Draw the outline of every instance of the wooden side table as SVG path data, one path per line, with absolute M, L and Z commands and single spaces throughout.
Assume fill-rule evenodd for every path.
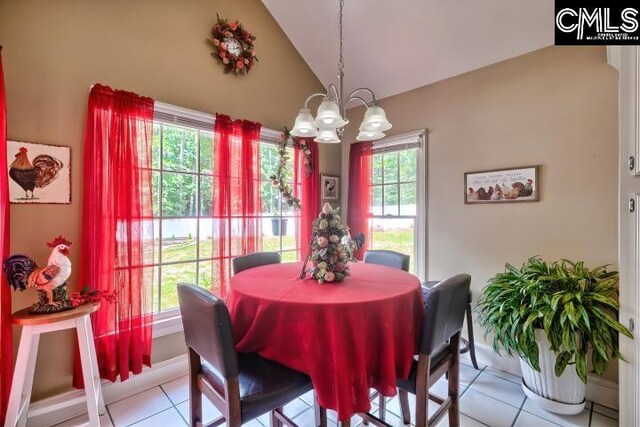
M 30 402 L 40 335 L 44 333 L 74 328 L 77 332 L 88 410 L 89 421 L 88 425 L 92 427 L 100 427 L 99 414 L 105 413 L 105 408 L 101 388 L 90 315 L 99 308 L 99 302 L 92 302 L 80 306 L 72 310 L 57 313 L 33 315 L 28 313 L 28 307 L 13 314 L 12 319 L 13 324 L 22 325 L 22 331 L 7 411 L 5 427 L 25 426 Z

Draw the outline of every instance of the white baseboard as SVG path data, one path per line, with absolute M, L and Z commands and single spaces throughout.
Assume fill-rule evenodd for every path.
M 586 399 L 607 407 L 619 410 L 619 388 L 617 383 L 609 380 L 605 380 L 600 377 L 589 374 L 586 391 Z
M 612 381 L 606 380 L 594 375 L 589 375 L 588 378 L 586 392 L 586 399 L 607 407 L 618 410 L 619 406 L 618 384 Z M 492 367 L 522 377 L 519 361 L 517 358 L 507 356 L 506 354 L 497 355 L 490 346 L 480 342 L 476 342 L 475 345 L 478 362 Z
M 154 364 L 152 368 L 145 368 L 141 374 L 131 376 L 126 382 L 116 382 L 102 381 L 102 388 L 104 399 L 106 405 L 133 395 L 188 374 L 188 362 L 186 354 L 171 359 Z M 34 402 L 29 406 L 27 427 L 45 427 L 62 422 L 86 413 L 86 401 L 84 390 L 73 389 L 55 396 Z

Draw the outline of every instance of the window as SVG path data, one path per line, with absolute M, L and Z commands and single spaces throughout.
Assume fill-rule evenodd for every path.
M 422 133 L 411 133 L 374 142 L 374 153 L 372 157 L 371 194 L 371 237 L 370 248 L 391 250 L 411 256 L 410 271 L 423 278 L 425 266 L 424 239 L 425 220 L 424 197 L 418 196 L 424 194 L 424 170 Z
M 177 284 L 181 282 L 192 283 L 207 289 L 220 289 L 217 280 L 217 263 L 214 259 L 213 222 L 211 215 L 214 178 L 213 171 L 213 136 L 214 120 L 212 116 L 156 102 L 152 151 L 152 189 L 154 209 L 154 237 L 156 241 L 154 257 L 154 311 L 161 314 L 158 318 L 178 316 Z M 280 252 L 284 261 L 297 261 L 298 251 L 296 241 L 296 219 L 298 214 L 292 208 L 282 204 L 280 194 L 268 178 L 276 172 L 279 159 L 277 150 L 278 132 L 265 129 L 261 132 L 260 155 L 261 172 L 260 187 L 262 201 L 261 250 Z M 293 150 L 291 147 L 287 170 L 291 185 L 293 177 Z
M 157 252 L 154 256 L 155 267 L 154 276 L 158 292 L 154 305 L 154 311 L 164 311 L 178 307 L 177 286 L 178 282 L 186 282 L 209 288 L 212 286 L 213 268 L 212 238 L 211 201 L 213 178 L 212 163 L 212 144 L 213 132 L 191 127 L 181 126 L 155 120 L 154 125 L 152 162 L 153 176 L 154 230 Z
M 278 154 L 277 142 L 262 140 L 260 150 L 261 180 L 260 186 L 262 205 L 261 211 L 262 215 L 262 251 L 280 252 L 283 262 L 292 262 L 298 260 L 298 249 L 296 238 L 296 223 L 300 213 L 282 201 L 279 191 L 272 184 L 269 177 L 275 175 L 280 158 Z M 288 148 L 287 151 L 289 159 L 285 167 L 285 171 L 289 184 L 293 187 L 293 164 L 294 152 L 293 148 Z M 294 189 L 294 194 L 299 194 L 298 189 Z

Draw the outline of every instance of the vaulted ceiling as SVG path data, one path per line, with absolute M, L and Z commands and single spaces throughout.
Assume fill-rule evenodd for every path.
M 552 0 L 345 0 L 344 21 L 346 91 L 365 86 L 373 89 L 379 98 L 384 98 L 539 49 L 553 44 L 554 17 Z M 338 0 L 262 0 L 302 56 L 322 83 L 326 85 L 337 80 L 338 40 Z

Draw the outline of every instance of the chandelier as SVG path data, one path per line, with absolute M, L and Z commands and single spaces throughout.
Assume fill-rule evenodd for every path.
M 343 91 L 344 70 L 343 47 L 343 16 L 344 0 L 339 0 L 339 51 L 338 74 L 338 86 L 330 84 L 327 88 L 325 93 L 314 93 L 308 97 L 296 118 L 291 134 L 297 137 L 315 137 L 314 141 L 322 143 L 341 143 L 340 137 L 344 134 L 344 128 L 348 123 L 345 114 L 346 106 L 352 101 L 361 102 L 366 108 L 364 117 L 359 129 L 359 133 L 356 140 L 361 141 L 370 141 L 380 139 L 385 136 L 384 132 L 393 127 L 386 117 L 385 111 L 376 104 L 376 97 L 372 90 L 364 87 L 356 89 L 345 98 Z M 315 120 L 308 107 L 309 101 L 316 97 L 323 97 L 322 101 L 318 108 Z M 360 95 L 369 94 L 372 100 L 368 102 Z

